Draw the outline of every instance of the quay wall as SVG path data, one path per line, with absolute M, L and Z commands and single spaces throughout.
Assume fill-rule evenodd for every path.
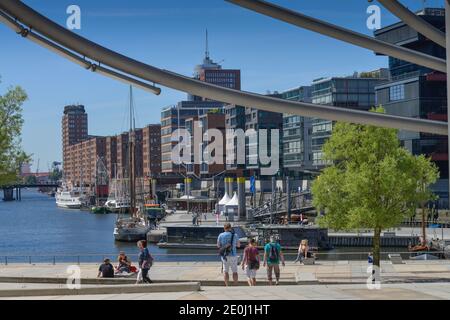
M 330 244 L 334 247 L 369 247 L 373 246 L 373 236 L 367 236 L 361 235 L 357 236 L 347 235 L 332 235 L 328 237 Z M 386 247 L 406 247 L 410 244 L 415 244 L 419 242 L 419 238 L 416 236 L 381 236 L 381 246 Z

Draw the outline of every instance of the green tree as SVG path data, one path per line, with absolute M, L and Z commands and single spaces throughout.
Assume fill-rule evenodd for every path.
M 437 180 L 439 175 L 437 167 L 428 159 L 423 156 L 414 156 L 400 145 L 397 135 L 397 130 L 370 126 L 345 123 L 337 123 L 330 138 L 323 147 L 325 159 L 331 163 L 314 182 L 312 187 L 313 201 L 318 210 L 322 210 L 326 213 L 318 219 L 319 224 L 336 230 L 364 229 L 374 229 L 373 249 L 374 265 L 380 267 L 380 239 L 382 230 L 394 227 L 415 212 L 418 204 L 424 203 L 433 197 L 428 187 Z M 383 113 L 384 109 L 380 107 L 371 111 Z
M 59 167 L 54 163 L 52 167 L 52 170 L 49 177 L 52 182 L 57 182 L 62 179 L 63 174 Z
M 33 175 L 28 175 L 30 176 L 26 176 L 23 180 L 24 180 L 24 184 L 31 185 L 36 185 L 38 181 L 37 177 Z
M 23 124 L 22 111 L 22 106 L 28 97 L 25 92 L 21 87 L 9 88 L 4 95 L 0 95 L 0 185 L 8 184 L 17 181 L 21 165 L 26 161 L 30 159 L 21 148 L 21 132 Z

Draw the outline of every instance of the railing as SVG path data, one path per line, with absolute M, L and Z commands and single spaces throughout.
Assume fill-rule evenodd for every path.
M 20 183 L 8 185 L 0 185 L 0 189 L 6 189 L 25 188 L 32 188 L 49 187 L 56 188 L 60 186 L 58 183 L 54 183 L 48 182 L 46 183 L 42 183 L 30 184 Z
M 113 253 L 111 254 L 85 254 L 63 255 L 0 255 L 0 265 L 21 264 L 50 264 L 54 265 L 61 264 L 75 264 L 79 265 L 84 264 L 102 263 L 105 258 L 109 258 L 114 263 L 119 253 Z M 220 258 L 217 253 L 193 254 L 164 254 L 152 253 L 155 261 L 160 262 L 187 263 L 219 262 Z M 369 247 L 367 251 L 360 251 L 338 252 L 332 251 L 316 252 L 312 252 L 317 260 L 322 261 L 367 261 L 370 250 Z M 381 260 L 389 260 L 389 254 L 400 254 L 403 260 L 408 260 L 411 256 L 411 252 L 403 251 L 387 251 L 381 253 Z M 294 261 L 297 256 L 296 251 L 284 252 L 285 260 L 289 262 Z M 427 253 L 436 255 L 437 254 L 441 255 L 445 252 L 439 251 L 424 251 L 419 254 Z M 127 255 L 133 261 L 135 262 L 139 259 L 137 254 Z M 263 251 L 260 249 L 260 255 L 262 259 Z M 242 251 L 238 253 L 242 257 Z
M 265 216 L 272 212 L 275 216 L 280 212 L 287 210 L 286 203 L 287 205 L 287 197 L 288 196 L 284 195 L 274 200 L 274 201 L 270 200 L 266 202 L 261 206 L 257 207 L 253 209 L 253 217 L 256 218 L 260 217 Z M 313 202 L 305 197 L 311 194 L 308 191 L 307 193 L 295 194 L 291 196 L 290 202 L 291 206 L 291 210 L 300 210 L 304 208 L 310 208 Z M 300 206 L 297 205 L 297 199 L 301 200 Z
M 425 220 L 425 226 L 428 228 L 450 228 L 450 221 L 436 220 L 435 221 L 431 220 L 427 220 L 426 222 Z M 414 221 L 403 221 L 399 227 L 408 227 L 415 228 L 422 227 L 422 221 L 416 220 Z

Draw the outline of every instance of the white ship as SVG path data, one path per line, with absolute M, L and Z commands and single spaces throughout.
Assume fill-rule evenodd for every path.
M 60 190 L 55 194 L 56 202 L 57 206 L 61 208 L 72 209 L 80 209 L 84 202 L 84 198 L 83 194 L 78 191 L 72 190 L 74 191 L 64 191 Z
M 112 211 L 113 212 L 126 212 L 130 210 L 130 201 L 125 199 L 108 199 L 105 204 L 105 207 Z
M 114 230 L 114 237 L 116 241 L 135 242 L 141 240 L 146 240 L 148 232 L 152 229 L 147 220 L 148 219 L 137 217 L 129 217 L 131 218 L 118 219 L 116 222 L 116 226 Z

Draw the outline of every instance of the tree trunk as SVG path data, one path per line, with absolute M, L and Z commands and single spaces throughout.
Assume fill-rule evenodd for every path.
M 426 222 L 427 224 L 426 217 L 425 209 L 425 205 L 423 202 L 422 207 L 422 238 L 421 245 L 425 245 L 427 243 L 426 238 Z
M 380 246 L 381 242 L 381 228 L 377 227 L 374 229 L 373 246 L 373 265 L 378 267 L 379 269 L 380 265 L 381 255 L 381 250 Z

